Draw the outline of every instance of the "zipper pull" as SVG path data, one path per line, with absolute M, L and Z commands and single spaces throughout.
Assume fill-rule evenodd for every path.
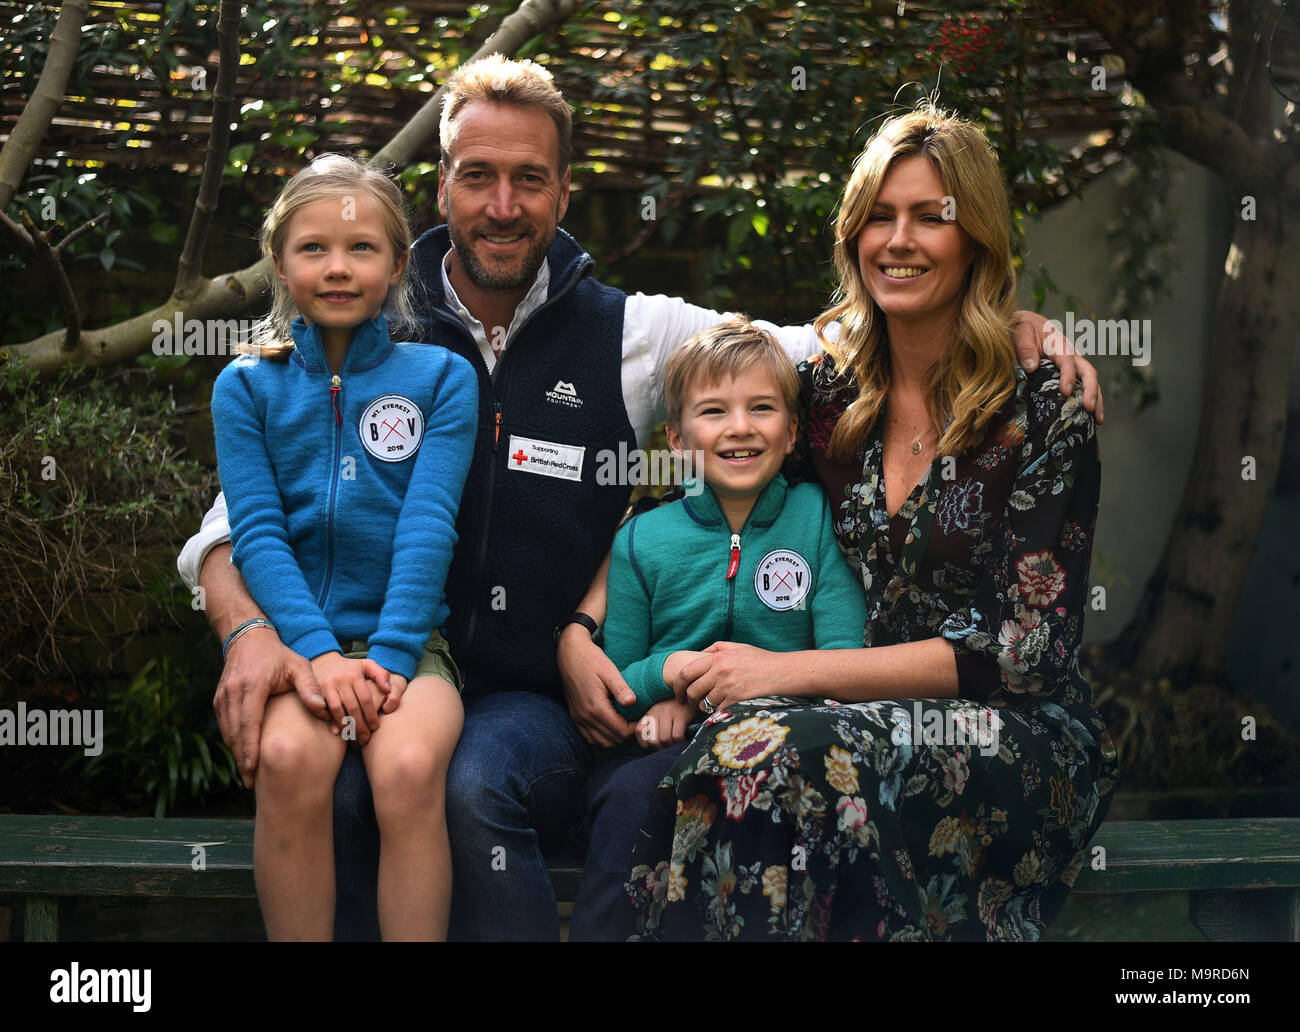
M 499 439 L 502 421 L 502 414 L 499 402 L 494 401 L 495 419 L 494 444 L 494 452 L 499 444 Z
M 727 581 L 733 579 L 737 572 L 740 559 L 740 534 L 733 533 L 731 536 L 731 544 L 730 559 L 726 577 Z
M 337 425 L 341 425 L 342 421 L 337 399 L 338 395 L 341 390 L 341 380 L 340 376 L 336 374 L 332 378 L 330 390 L 332 406 L 336 419 Z

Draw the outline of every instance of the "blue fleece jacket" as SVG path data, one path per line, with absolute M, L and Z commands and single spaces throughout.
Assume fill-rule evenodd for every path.
M 370 659 L 409 680 L 431 631 L 447 621 L 444 587 L 456 536 L 455 521 L 473 449 L 477 418 L 477 383 L 470 363 L 440 346 L 392 342 L 382 315 L 355 329 L 338 378 L 328 368 L 318 327 L 296 319 L 292 329 L 296 347 L 285 362 L 241 356 L 224 369 L 214 385 L 212 408 L 220 477 L 232 527 L 233 559 L 251 592 L 289 647 L 309 659 L 341 648 L 340 641 L 367 640 Z

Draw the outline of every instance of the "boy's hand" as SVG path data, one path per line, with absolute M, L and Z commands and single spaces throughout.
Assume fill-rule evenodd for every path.
M 662 676 L 665 684 L 672 688 L 676 697 L 680 701 L 686 701 L 685 687 L 691 682 L 681 679 L 681 672 L 690 663 L 704 654 L 700 651 L 681 650 L 670 654 L 665 661 L 662 672 Z
M 317 657 L 311 661 L 312 669 L 334 721 L 336 734 L 346 727 L 345 720 L 351 717 L 356 739 L 363 746 L 379 726 L 377 697 L 389 688 L 390 674 L 371 659 L 348 659 L 337 652 L 330 652 Z
M 653 704 L 636 726 L 636 740 L 643 749 L 659 749 L 684 740 L 689 725 L 696 715 L 697 707 L 673 699 Z

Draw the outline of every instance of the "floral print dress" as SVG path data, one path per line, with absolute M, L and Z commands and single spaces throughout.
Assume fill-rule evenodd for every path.
M 627 886 L 639 938 L 684 939 L 890 940 L 929 939 L 1035 940 L 1055 916 L 1088 855 L 1085 848 L 1107 813 L 1117 775 L 1116 754 L 1077 663 L 1099 489 L 1099 458 L 1093 420 L 1076 398 L 1061 398 L 1056 368 L 1046 361 L 1029 377 L 1018 369 L 1015 394 L 989 424 L 981 444 L 957 459 L 938 458 L 893 519 L 886 512 L 880 429 L 869 438 L 852 468 L 832 465 L 825 453 L 832 429 L 858 389 L 824 354 L 801 364 L 800 443 L 788 472 L 818 476 L 832 498 L 839 544 L 860 573 L 869 605 L 864 645 L 885 645 L 942 636 L 952 643 L 958 668 L 958 698 L 845 703 L 780 696 L 746 700 L 713 714 L 666 775 L 650 807 Z

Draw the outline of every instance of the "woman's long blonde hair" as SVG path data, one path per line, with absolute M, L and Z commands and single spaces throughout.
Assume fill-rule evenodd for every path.
M 368 193 L 380 204 L 386 233 L 396 261 L 409 253 L 412 241 L 403 195 L 397 183 L 381 171 L 353 157 L 335 153 L 320 155 L 291 178 L 274 201 L 263 222 L 259 238 L 262 256 L 268 259 L 282 258 L 289 225 L 293 215 L 302 207 L 324 199 Z M 273 360 L 286 358 L 294 347 L 291 331 L 292 322 L 300 314 L 287 288 L 272 271 L 272 302 L 269 314 L 254 327 L 252 344 L 239 350 Z M 390 289 L 385 304 L 385 312 L 393 327 L 411 328 L 415 325 L 412 305 L 408 262 L 403 274 Z
M 884 314 L 866 290 L 859 267 L 858 242 L 887 173 L 900 159 L 922 154 L 934 164 L 955 207 L 956 222 L 971 238 L 975 257 L 968 271 L 951 342 L 926 378 L 926 407 L 934 424 L 942 430 L 937 453 L 958 456 L 978 443 L 987 424 L 1014 391 L 1016 362 L 1013 341 L 1015 282 L 1012 260 L 1010 213 L 1000 168 L 987 138 L 977 126 L 928 105 L 922 109 L 886 120 L 857 159 L 841 200 L 835 226 L 834 261 L 840 281 L 830 307 L 814 322 L 820 338 L 839 369 L 854 374 L 860 394 L 839 420 L 828 449 L 832 460 L 852 462 L 880 415 L 893 378 Z M 836 320 L 841 328 L 837 340 L 829 341 L 824 330 Z

